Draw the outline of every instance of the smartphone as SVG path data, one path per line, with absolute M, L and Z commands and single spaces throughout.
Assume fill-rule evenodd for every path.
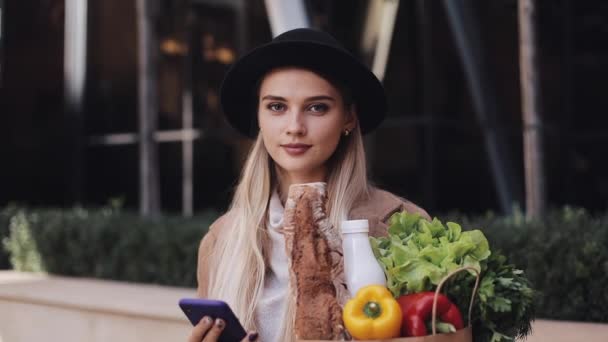
M 220 336 L 219 342 L 234 342 L 241 341 L 247 334 L 245 330 L 227 303 L 219 300 L 202 299 L 194 298 L 184 298 L 179 301 L 179 305 L 193 326 L 199 323 L 204 316 L 209 316 L 214 320 L 218 318 L 223 319 L 226 323 L 224 330 Z

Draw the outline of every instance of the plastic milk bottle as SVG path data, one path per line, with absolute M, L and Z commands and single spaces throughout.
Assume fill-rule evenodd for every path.
M 370 285 L 381 285 L 386 286 L 386 280 L 384 272 L 379 263 L 374 256 L 369 239 L 369 224 L 368 220 L 344 220 L 341 225 L 341 229 L 343 241 L 343 250 L 344 270 L 346 281 L 350 293 L 353 297 L 360 288 Z

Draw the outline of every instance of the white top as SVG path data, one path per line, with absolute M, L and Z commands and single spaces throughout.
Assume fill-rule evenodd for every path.
M 280 230 L 283 226 L 283 217 L 284 209 L 281 203 L 277 192 L 274 191 L 269 203 L 269 221 L 267 226 L 271 244 L 269 256 L 269 266 L 266 271 L 264 287 L 261 297 L 256 307 L 256 321 L 258 324 L 259 341 L 266 342 L 272 342 L 279 341 L 279 330 L 283 323 L 285 308 L 284 308 L 288 294 L 289 274 L 288 263 L 284 237 Z

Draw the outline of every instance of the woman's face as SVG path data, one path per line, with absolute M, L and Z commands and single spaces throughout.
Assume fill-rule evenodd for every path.
M 326 172 L 326 163 L 335 151 L 345 129 L 352 130 L 355 125 L 355 115 L 349 112 L 339 91 L 328 81 L 311 71 L 293 66 L 271 70 L 262 80 L 259 93 L 258 122 L 265 147 L 283 175 L 287 175 L 293 180 L 308 182 L 325 180 Z

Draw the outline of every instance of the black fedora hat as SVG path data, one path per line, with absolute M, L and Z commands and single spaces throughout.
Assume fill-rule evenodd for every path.
M 230 124 L 241 133 L 249 137 L 255 137 L 258 131 L 257 116 L 257 96 L 255 92 L 259 81 L 266 73 L 275 68 L 283 66 L 297 66 L 307 68 L 341 82 L 351 91 L 357 110 L 359 125 L 363 134 L 370 132 L 380 124 L 386 115 L 387 105 L 383 86 L 374 74 L 330 35 L 321 31 L 305 28 L 299 28 L 282 33 L 269 42 L 254 49 L 236 61 L 227 72 L 220 88 L 220 99 L 225 114 Z

